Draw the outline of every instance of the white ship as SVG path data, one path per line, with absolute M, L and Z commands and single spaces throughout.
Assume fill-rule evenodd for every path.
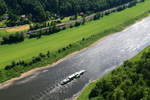
M 68 83 L 77 78 L 78 78 L 86 72 L 85 70 L 80 70 L 82 71 L 76 72 L 73 74 L 69 76 L 62 81 L 61 80 L 61 85 L 64 85 Z

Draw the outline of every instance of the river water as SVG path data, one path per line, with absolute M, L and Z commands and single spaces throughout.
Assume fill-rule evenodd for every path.
M 150 45 L 150 17 L 148 17 L 143 20 L 133 25 L 122 31 L 109 36 L 99 41 L 94 45 L 90 46 L 89 48 L 85 49 L 74 55 L 69 57 L 63 61 L 57 64 L 52 67 L 38 71 L 26 77 L 16 81 L 11 85 L 7 87 L 3 88 L 0 89 L 0 100 L 64 100 L 72 97 L 84 88 L 84 86 L 90 82 L 91 81 L 97 79 L 107 73 L 113 69 L 117 66 L 121 64 L 126 60 L 134 56 L 143 49 L 147 46 Z M 68 84 L 64 86 L 62 86 L 59 84 L 63 79 L 69 75 L 74 73 L 74 72 L 82 70 L 83 69 L 87 71 L 87 72 L 78 79 L 74 80 Z

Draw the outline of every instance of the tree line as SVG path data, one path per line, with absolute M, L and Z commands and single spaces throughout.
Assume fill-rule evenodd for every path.
M 7 13 L 8 15 L 13 16 L 13 14 L 18 16 L 22 15 L 26 15 L 28 18 L 30 20 L 38 22 L 42 22 L 47 20 L 50 18 L 59 18 L 67 16 L 75 15 L 79 15 L 81 12 L 84 13 L 91 13 L 100 11 L 104 11 L 104 10 L 112 8 L 117 6 L 120 5 L 133 1 L 138 1 L 136 0 L 0 0 L 0 16 L 1 16 Z

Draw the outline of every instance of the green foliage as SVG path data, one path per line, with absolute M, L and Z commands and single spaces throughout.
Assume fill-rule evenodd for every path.
M 2 15 L 6 12 L 7 8 L 6 4 L 5 4 L 4 0 L 0 0 L 0 17 Z
M 55 18 L 62 16 L 62 17 L 66 16 L 75 15 L 79 15 L 82 11 L 85 15 L 85 13 L 101 11 L 115 7 L 119 5 L 121 5 L 132 1 L 132 2 L 136 0 L 133 0 L 97 0 L 62 0 L 0 0 L 1 4 L 0 5 L 0 15 L 2 15 L 8 12 L 14 13 L 15 15 L 19 15 L 24 14 L 28 15 L 29 19 L 30 19 L 37 22 L 37 21 L 40 22 L 47 20 L 49 16 L 53 17 L 57 17 Z
M 9 13 L 8 16 L 8 20 L 6 24 L 6 25 L 10 27 L 15 26 L 27 24 L 31 23 L 30 22 L 28 19 L 19 17 L 16 15 L 12 13 Z
M 25 38 L 23 33 L 15 33 L 17 34 L 12 34 L 7 36 L 3 36 L 2 39 L 1 45 L 2 44 L 8 44 L 20 42 L 25 40 L 23 39 Z
M 103 100 L 149 100 L 150 96 L 150 86 L 149 82 L 150 76 L 150 49 L 147 50 L 149 51 L 145 51 L 139 60 L 135 62 L 130 62 L 129 60 L 124 62 L 124 63 L 121 67 L 117 69 L 112 72 L 109 78 L 105 78 L 100 80 L 100 81 L 96 83 L 96 86 L 94 87 L 89 95 L 89 99 L 91 100 L 95 100 L 95 97 L 96 98 L 103 98 Z M 96 99 L 97 100 L 99 100 L 100 99 Z

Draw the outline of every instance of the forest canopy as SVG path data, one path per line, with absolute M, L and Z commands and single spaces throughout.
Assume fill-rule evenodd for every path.
M 0 0 L 0 16 L 7 13 L 7 14 L 12 13 L 16 15 L 26 15 L 33 21 L 38 21 L 38 22 L 46 20 L 50 17 L 53 16 L 57 17 L 61 17 L 73 15 L 76 15 L 82 12 L 85 13 L 91 12 L 95 12 L 105 10 L 119 5 L 132 1 L 136 1 L 134 0 Z

